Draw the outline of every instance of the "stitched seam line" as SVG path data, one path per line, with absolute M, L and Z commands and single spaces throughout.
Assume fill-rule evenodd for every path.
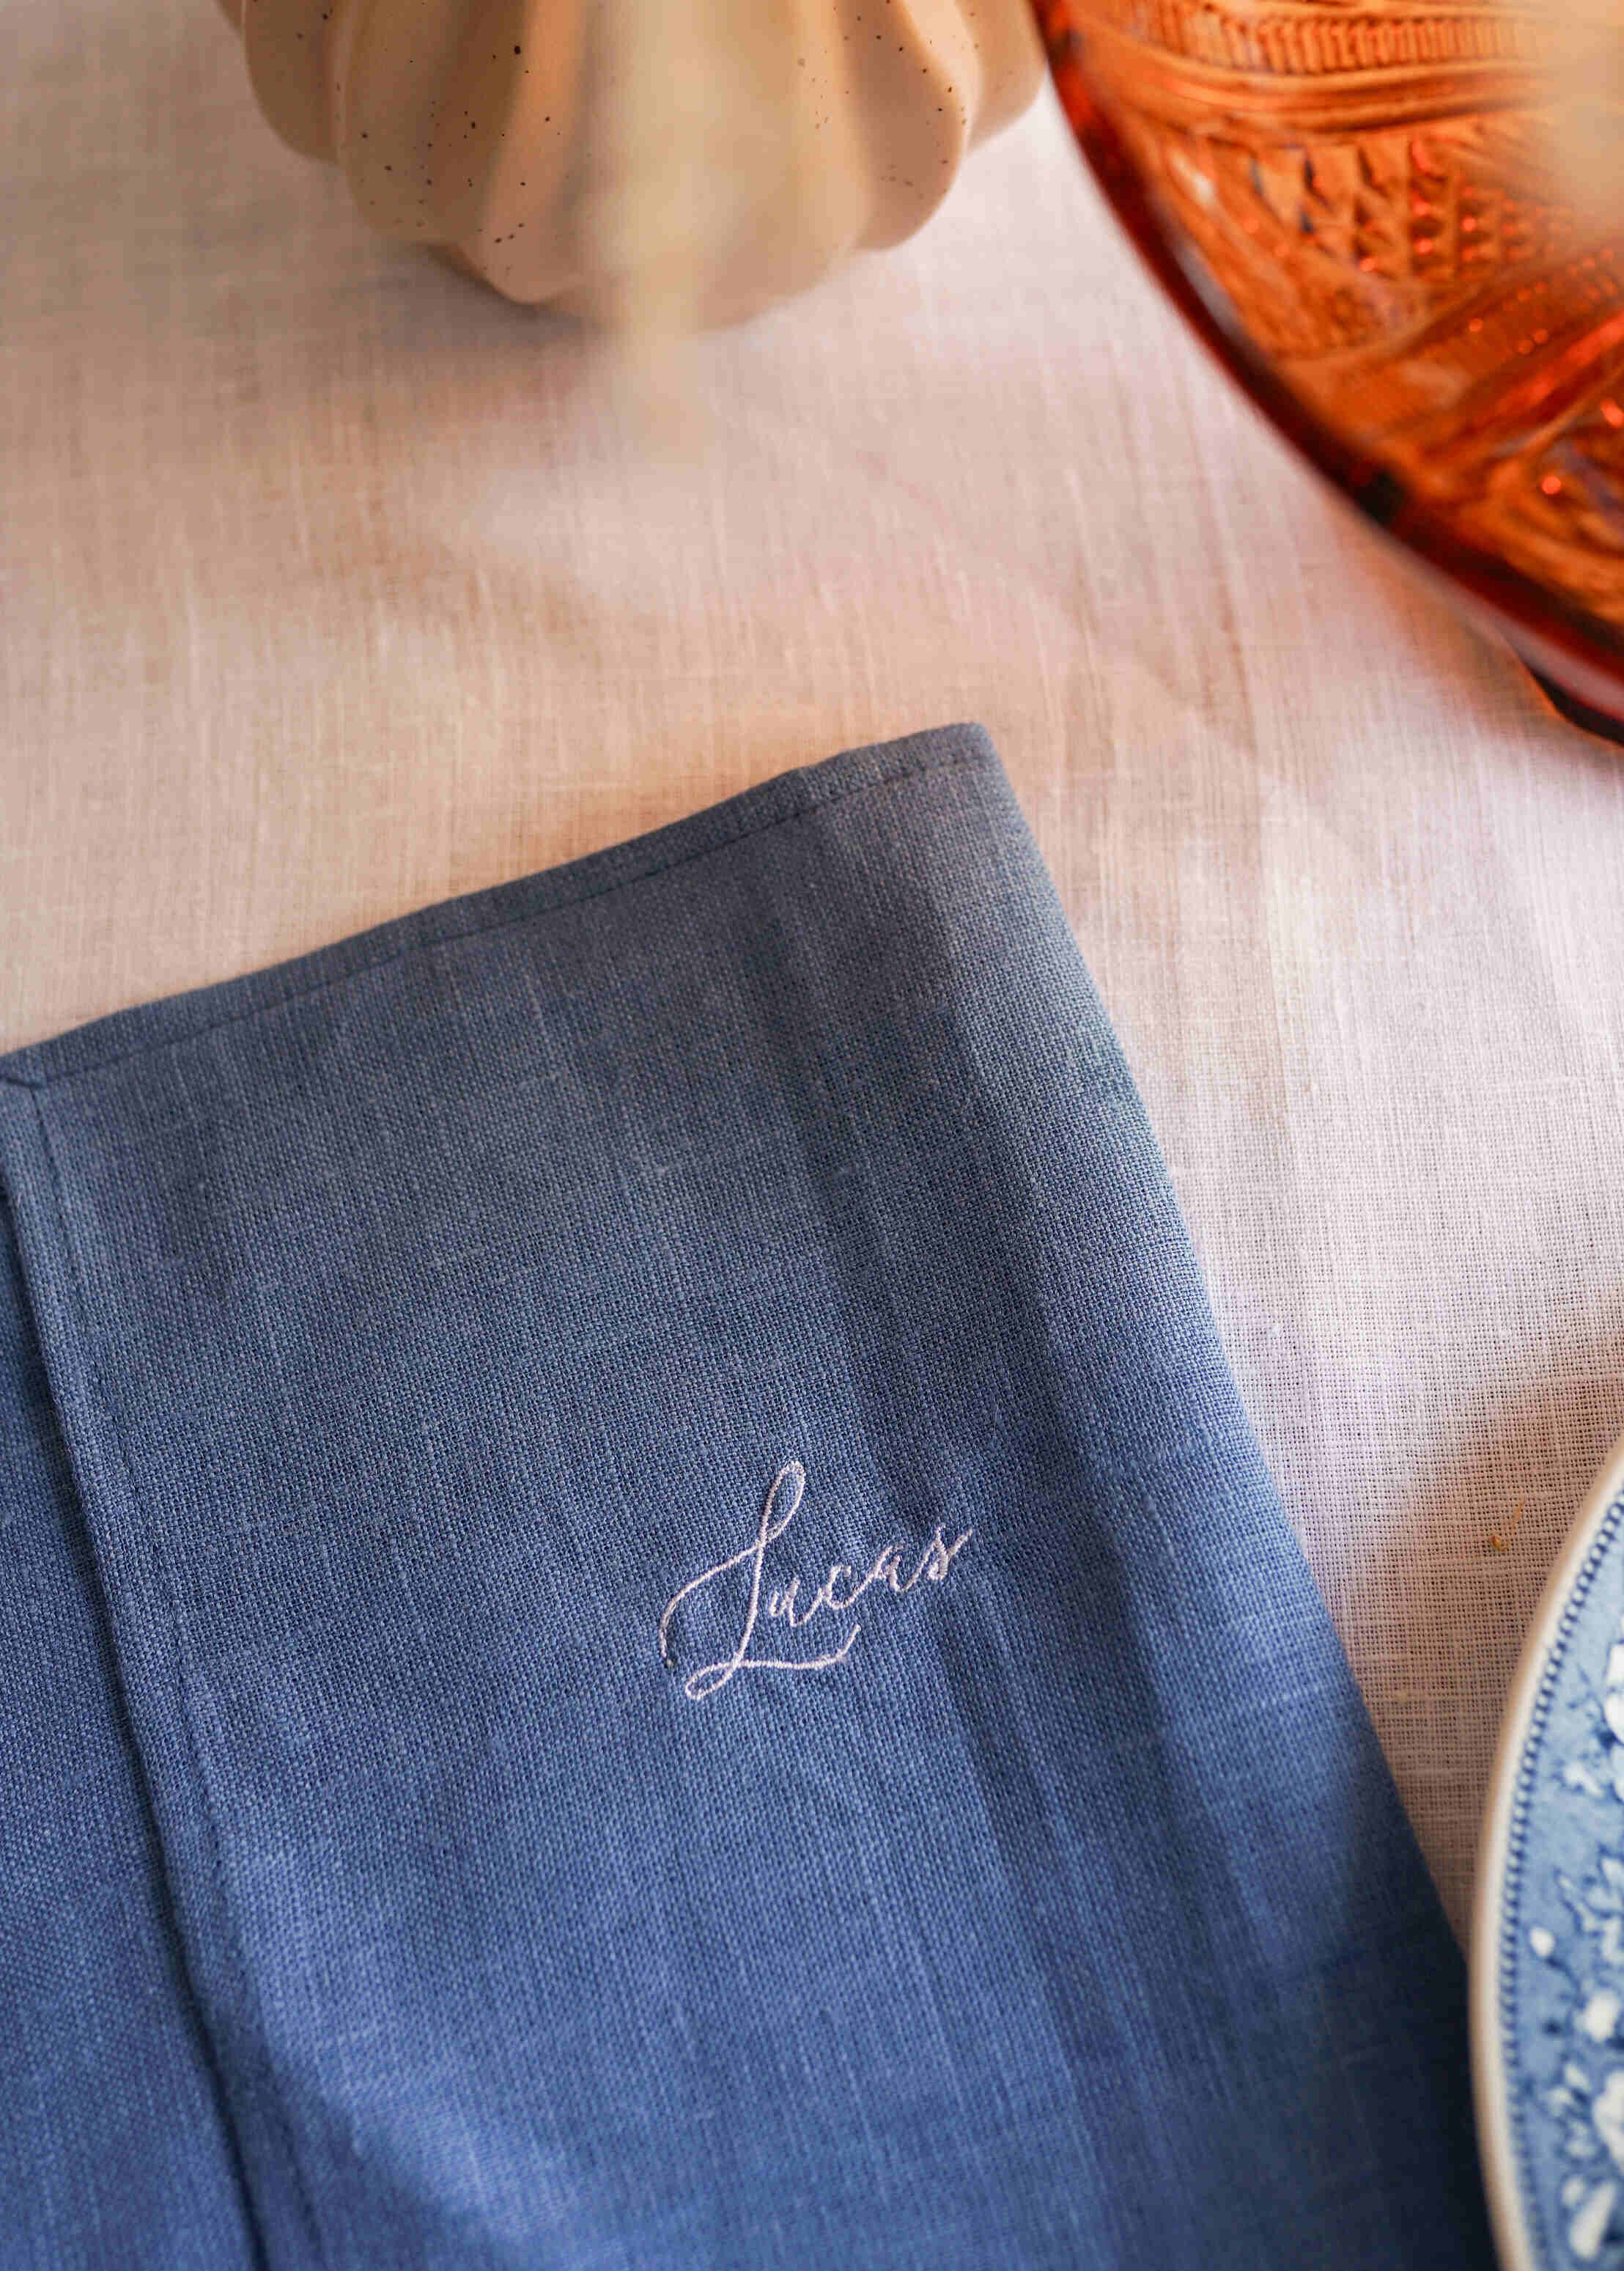
M 67 1215 L 61 1177 L 42 1105 L 36 1103 L 36 1114 L 91 1389 L 100 1407 L 143 1535 L 148 1542 L 172 1628 L 182 1724 L 208 1831 L 212 1869 L 230 1955 L 238 1976 L 245 2008 L 259 2017 L 259 2009 L 227 1891 L 219 1827 L 205 1774 L 192 1713 L 183 1631 L 177 1597 L 160 1545 L 157 1526 L 147 1520 L 112 1402 L 102 1379 L 90 1327 L 88 1305 Z M 265 2096 L 316 2262 L 325 2265 L 325 2252 L 289 2126 L 274 2081 L 268 2081 Z
M 517 913 L 501 916 L 429 939 L 411 941 L 367 962 L 178 1034 L 163 1037 L 38 1080 L 0 1073 L 0 1083 L 40 1095 L 62 1083 L 191 1042 L 382 969 L 418 953 L 521 926 L 656 879 L 754 838 L 805 820 L 853 799 L 931 774 L 988 768 L 988 758 L 978 751 L 975 755 L 933 759 L 874 780 L 862 782 L 830 796 L 729 834 L 643 870 Z

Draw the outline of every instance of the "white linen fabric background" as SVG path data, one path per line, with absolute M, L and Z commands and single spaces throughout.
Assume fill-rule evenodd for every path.
M 679 451 L 639 424 L 583 335 L 367 234 L 335 176 L 284 152 L 253 109 L 236 41 L 205 0 L 10 0 L 0 109 L 0 454 L 4 464 L 0 601 L 0 1046 L 309 948 L 412 907 L 586 853 L 842 747 L 973 716 L 995 735 L 1134 1068 L 1202 1256 L 1233 1365 L 1457 1925 L 1501 1700 L 1541 1580 L 1586 1482 L 1624 1418 L 1624 758 L 1552 718 L 1510 658 L 1461 625 L 1290 458 L 1183 335 L 1085 179 L 1051 100 L 981 154 L 922 236 L 692 356 L 703 428 Z M 1509 1555 L 1487 1541 L 1526 1505 Z

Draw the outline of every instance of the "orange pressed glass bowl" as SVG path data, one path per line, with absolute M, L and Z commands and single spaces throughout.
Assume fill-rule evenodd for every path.
M 1034 0 L 1060 97 L 1086 157 L 1143 256 L 1197 331 L 1279 428 L 1370 518 L 1446 578 L 1472 612 L 1502 631 L 1568 716 L 1624 738 L 1624 210 L 1580 194 L 1561 160 L 1561 23 L 1548 7 L 1474 0 Z M 1624 152 L 1624 104 L 1604 91 L 1624 81 L 1624 0 L 1620 0 L 1585 128 Z

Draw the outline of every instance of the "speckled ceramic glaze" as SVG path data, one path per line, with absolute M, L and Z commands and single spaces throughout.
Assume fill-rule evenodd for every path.
M 1576 2266 L 1624 2267 L 1624 1441 L 1599 1474 L 1546 1589 L 1518 1668 L 1502 1726 L 1480 1852 L 1472 1951 L 1472 2047 L 1480 2147 L 1498 2242 L 1507 2271 L 1573 2271 Z
M 293 148 L 339 164 L 360 210 L 383 234 L 436 245 L 509 298 L 612 316 L 626 305 L 682 323 L 731 321 L 807 287 L 857 247 L 894 244 L 920 227 L 945 197 L 969 146 L 1025 109 L 1042 81 L 1042 52 L 1027 0 L 812 0 L 765 10 L 753 0 L 221 0 L 241 34 L 255 97 L 270 123 Z

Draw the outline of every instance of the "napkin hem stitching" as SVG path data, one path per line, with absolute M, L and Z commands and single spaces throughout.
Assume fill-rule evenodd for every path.
M 648 882 L 753 838 L 809 817 L 865 793 L 895 786 L 913 778 L 961 770 L 984 770 L 996 762 L 989 746 L 953 756 L 937 757 L 889 774 L 854 782 L 824 797 L 816 796 L 790 811 L 781 811 L 756 823 L 694 846 L 652 867 L 616 877 L 612 882 L 429 938 L 412 939 L 373 959 L 313 980 L 308 984 L 174 1034 L 159 1035 L 112 1055 L 93 1059 L 38 1077 L 0 1071 L 0 1084 L 40 1096 L 80 1077 L 98 1073 L 198 1039 L 352 979 L 364 977 L 417 953 L 463 940 L 487 935 L 612 895 L 616 892 Z M 313 950 L 320 956 L 340 949 L 345 941 Z M 612 856 L 617 846 L 602 854 L 586 854 L 588 860 Z M 412 912 L 392 920 L 411 923 Z M 43 1049 L 54 1046 L 51 1040 L 32 1046 Z M 244 973 L 247 980 L 271 972 Z M 727 812 L 726 803 L 716 808 L 719 815 Z M 419 912 L 432 915 L 433 907 Z M 130 1014 L 139 1014 L 139 1004 Z
M 193 1679 L 175 1582 L 159 1527 L 149 1518 L 116 1406 L 106 1382 L 79 1255 L 71 1232 L 60 1166 L 37 1089 L 34 1118 L 46 1174 L 48 1202 L 63 1258 L 61 1282 L 70 1330 L 78 1333 L 87 1417 L 101 1418 L 115 1466 L 147 1546 L 172 1643 L 174 1695 L 189 1775 L 197 1793 L 208 1841 L 210 1891 L 219 1906 L 222 1939 L 246 2006 L 260 2021 L 259 1999 L 237 1916 L 233 1909 L 218 1806 L 206 1771 L 192 1700 Z M 250 2231 L 261 2237 L 261 2211 L 248 2179 L 241 2110 L 226 2082 L 225 2061 L 198 1982 L 193 1979 L 199 2035 L 219 2089 L 222 2112 L 238 2155 L 241 2193 Z M 325 2267 L 329 2254 L 285 2107 L 273 2078 L 264 2094 L 265 2120 L 285 2163 L 294 2199 L 318 2265 Z M 130 1677 L 129 1651 L 117 1634 L 117 1611 L 96 1549 L 97 1575 L 127 1690 Z M 195 1953 L 181 1926 L 178 1900 L 171 1880 L 165 1888 L 189 1976 Z M 95 1484 L 75 1473 L 87 1522 L 96 1494 Z M 159 1839 L 167 1881 L 174 1858 L 160 1828 Z M 51 1402 L 66 1436 L 65 1417 L 54 1392 Z M 137 1731 L 145 1771 L 151 1772 L 151 1759 Z M 268 2048 L 261 2058 L 266 2074 L 272 2069 Z

